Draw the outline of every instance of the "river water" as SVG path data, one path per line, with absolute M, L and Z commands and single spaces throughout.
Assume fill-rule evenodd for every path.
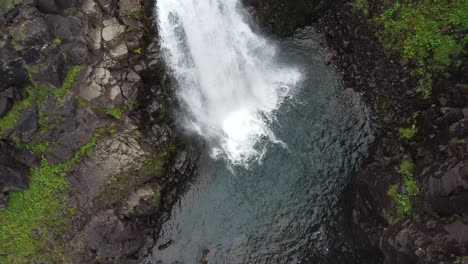
M 208 143 L 208 148 L 199 163 L 199 176 L 173 210 L 171 217 L 163 226 L 158 243 L 144 263 L 210 263 L 299 263 L 324 239 L 321 227 L 336 221 L 340 196 L 351 175 L 359 166 L 373 138 L 368 111 L 357 93 L 343 87 L 341 79 L 334 66 L 327 63 L 327 52 L 321 47 L 322 37 L 311 28 L 300 30 L 291 38 L 275 41 L 263 39 L 247 28 L 227 34 L 244 34 L 245 40 L 223 36 L 230 39 L 214 46 L 233 45 L 221 48 L 232 56 L 225 66 L 216 56 L 223 56 L 217 52 L 206 51 L 198 42 L 195 49 L 190 42 L 190 30 L 181 17 L 190 15 L 176 10 L 198 4 L 190 0 L 178 0 L 181 6 L 159 6 L 174 23 L 162 36 L 166 59 L 179 83 L 178 91 L 187 119 L 180 123 L 191 133 L 199 133 Z M 199 34 L 206 36 L 194 41 L 218 41 L 218 37 L 210 38 L 218 30 L 229 30 L 230 23 L 247 23 L 238 5 L 227 6 L 215 0 L 211 0 L 201 7 L 206 16 L 219 24 Z M 164 42 L 170 30 L 179 30 L 179 41 Z M 210 18 L 210 12 L 219 12 L 216 16 L 235 16 L 231 12 L 238 12 L 239 17 L 226 19 Z M 272 49 L 253 54 L 248 45 Z M 257 56 L 251 61 L 234 57 Z M 210 9 L 212 4 L 218 4 L 217 11 Z M 204 79 L 204 74 L 218 74 Z M 230 70 L 234 72 L 234 77 L 227 77 Z M 211 61 L 207 64 L 202 61 L 205 57 Z M 268 93 L 267 100 L 259 97 Z M 233 112 L 241 115 L 232 118 Z M 205 48 L 215 48 L 208 43 Z M 188 19 L 186 23 L 196 23 Z

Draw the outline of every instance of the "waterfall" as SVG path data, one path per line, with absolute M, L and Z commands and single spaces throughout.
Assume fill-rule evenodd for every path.
M 245 20 L 245 15 L 238 0 L 158 0 L 157 5 L 157 20 L 163 56 L 177 82 L 176 92 L 184 110 L 183 124 L 185 128 L 202 136 L 211 144 L 213 156 L 227 158 L 234 164 L 245 164 L 260 157 L 263 150 L 260 142 L 267 140 L 276 140 L 269 127 L 275 112 L 301 79 L 300 71 L 296 68 L 280 64 L 277 60 L 275 46 L 269 41 L 253 32 Z

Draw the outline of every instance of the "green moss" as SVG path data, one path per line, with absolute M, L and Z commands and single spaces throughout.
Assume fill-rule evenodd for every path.
M 406 177 L 412 177 L 415 165 L 414 164 L 414 163 L 409 160 L 403 160 L 400 164 L 398 169 L 397 170 L 400 174 Z
M 32 143 L 25 145 L 25 148 L 31 152 L 32 153 L 37 155 L 48 151 L 50 146 L 50 142 L 40 142 L 36 143 Z
M 398 173 L 404 178 L 405 193 L 399 193 L 400 185 L 392 185 L 389 189 L 387 193 L 393 200 L 395 203 L 395 210 L 396 216 L 398 221 L 411 214 L 413 209 L 412 202 L 413 198 L 420 194 L 420 190 L 418 185 L 413 176 L 415 166 L 414 163 L 409 160 L 403 160 L 397 169 Z
M 392 185 L 389 189 L 387 193 L 393 200 L 395 203 L 395 210 L 396 216 L 397 218 L 395 222 L 399 221 L 412 212 L 412 205 L 409 197 L 410 196 L 399 193 L 399 185 Z
M 142 53 L 142 48 L 137 48 L 133 50 L 133 53 L 141 55 Z
M 430 96 L 432 87 L 432 79 L 435 74 L 446 74 L 449 66 L 460 64 L 453 58 L 466 55 L 465 47 L 468 43 L 466 32 L 468 28 L 468 2 L 464 0 L 455 0 L 451 1 L 445 0 L 436 1 L 430 0 L 409 0 L 403 1 L 391 0 L 385 2 L 384 12 L 371 20 L 377 29 L 377 35 L 387 51 L 400 54 L 404 58 L 414 64 L 413 74 L 417 75 L 421 80 L 417 89 L 426 98 Z M 362 0 L 356 0 L 355 5 L 359 6 Z
M 123 110 L 119 108 L 107 108 L 109 109 L 105 109 L 104 112 L 108 115 L 118 120 L 120 120 L 122 116 L 123 112 Z
M 16 40 L 12 38 L 11 40 L 11 44 L 13 48 L 17 51 L 21 51 L 22 49 L 22 48 Z
M 70 70 L 69 69 L 62 85 L 63 86 L 58 89 L 53 89 L 52 92 L 55 96 L 59 102 L 63 100 L 64 96 L 68 93 L 76 79 L 79 73 L 85 69 L 85 66 L 81 65 L 76 65 L 78 66 L 72 66 Z
M 55 38 L 53 43 L 54 43 L 55 46 L 60 46 L 62 42 L 63 41 L 59 38 Z
M 78 106 L 83 107 L 83 108 L 88 106 L 88 102 L 82 98 L 78 96 L 77 99 Z
M 151 204 L 157 204 L 159 202 L 161 194 L 158 190 L 157 192 L 150 197 L 149 200 Z
M 399 131 L 398 129 L 401 138 L 403 138 L 407 140 L 409 140 L 413 139 L 417 132 L 418 131 L 415 125 L 413 124 L 411 127 L 407 128 L 399 128 Z
M 77 152 L 72 159 L 66 162 L 54 165 L 50 164 L 44 156 L 40 168 L 32 168 L 30 172 L 30 188 L 25 191 L 10 193 L 9 208 L 0 212 L 0 263 L 28 263 L 33 259 L 40 262 L 41 260 L 56 261 L 53 263 L 63 263 L 63 258 L 60 246 L 50 244 L 51 239 L 55 238 L 63 232 L 67 222 L 70 220 L 71 213 L 66 207 L 68 196 L 66 193 L 69 187 L 65 180 L 65 174 L 97 143 L 97 134 L 95 134 L 88 143 Z
M 25 100 L 16 103 L 10 111 L 4 117 L 0 118 L 0 136 L 3 135 L 14 126 L 19 119 L 21 112 L 27 108 L 31 106 L 34 101 L 30 93 L 32 91 L 28 90 L 29 97 Z
M 134 135 L 138 138 L 143 138 L 143 136 L 140 130 L 136 129 L 134 130 L 133 131 Z

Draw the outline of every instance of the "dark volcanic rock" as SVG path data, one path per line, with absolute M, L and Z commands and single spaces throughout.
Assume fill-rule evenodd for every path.
M 87 228 L 87 232 L 91 249 L 99 252 L 100 255 L 107 258 L 113 258 L 120 257 L 124 258 L 136 252 L 144 244 L 144 237 L 142 233 L 142 227 L 137 225 L 135 222 L 127 222 L 118 218 L 113 210 L 109 210 L 94 217 Z
M 29 168 L 27 165 L 16 158 L 18 154 L 16 150 L 11 146 L 7 145 L 6 143 L 0 142 L 0 193 L 17 190 L 24 190 L 28 188 L 29 176 Z
M 255 13 L 257 17 L 258 22 L 272 32 L 282 36 L 292 34 L 297 27 L 302 27 L 310 24 L 319 17 L 324 9 L 332 4 L 337 4 L 333 1 L 325 0 L 247 0 L 243 0 L 244 5 L 252 7 L 255 9 Z
M 36 5 L 39 10 L 44 13 L 58 13 L 59 11 L 59 6 L 57 5 L 55 0 L 36 0 Z
M 360 92 L 373 111 L 373 119 L 378 128 L 379 136 L 375 143 L 367 165 L 353 177 L 352 185 L 353 201 L 353 220 L 355 227 L 356 240 L 369 245 L 376 254 L 382 254 L 384 263 L 452 263 L 460 256 L 467 256 L 466 230 L 468 210 L 468 165 L 467 122 L 465 112 L 468 101 L 468 90 L 459 89 L 466 80 L 464 76 L 468 76 L 466 67 L 452 72 L 452 77 L 441 81 L 435 81 L 433 98 L 424 100 L 415 90 L 418 81 L 402 68 L 409 63 L 396 56 L 389 57 L 383 50 L 368 24 L 368 19 L 357 12 L 353 12 L 352 1 L 345 1 L 323 17 L 318 23 L 319 31 L 325 34 L 329 47 L 335 55 L 333 60 L 343 72 L 343 76 L 346 86 L 351 87 Z M 404 178 L 397 170 L 401 160 L 411 158 L 415 165 L 413 176 L 421 191 L 420 195 L 410 200 L 412 206 L 410 214 L 398 217 L 395 211 L 395 201 L 388 196 L 388 191 L 393 184 L 397 187 L 399 193 L 406 194 Z M 399 133 L 398 128 L 410 127 L 412 122 L 418 131 L 412 139 L 404 139 Z M 373 6 L 382 1 L 368 1 Z
M 2 96 L 0 96 L 0 118 L 6 115 L 11 108 L 13 104 L 11 98 L 7 98 Z

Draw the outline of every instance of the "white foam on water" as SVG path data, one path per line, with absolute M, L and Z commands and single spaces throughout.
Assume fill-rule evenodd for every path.
M 183 123 L 186 128 L 204 137 L 213 145 L 213 157 L 223 157 L 229 159 L 233 165 L 246 164 L 261 157 L 264 148 L 259 145 L 260 140 L 267 138 L 274 142 L 278 142 L 269 128 L 269 124 L 274 118 L 274 111 L 278 109 L 284 99 L 301 79 L 301 74 L 298 68 L 281 65 L 276 61 L 276 50 L 274 45 L 266 39 L 254 33 L 244 19 L 244 15 L 238 0 L 158 0 L 157 5 L 157 20 L 164 59 L 177 81 L 177 94 L 186 112 Z

